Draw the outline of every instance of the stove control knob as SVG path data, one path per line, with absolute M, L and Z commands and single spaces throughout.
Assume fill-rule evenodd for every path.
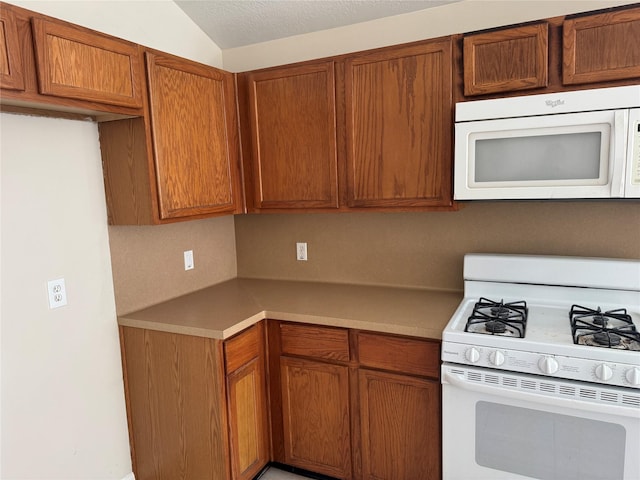
M 473 347 L 470 347 L 465 353 L 466 359 L 472 363 L 475 363 L 479 361 L 480 357 L 480 353 L 477 348 Z
M 640 368 L 636 367 L 632 367 L 627 371 L 625 375 L 626 379 L 631 385 L 635 386 L 640 385 Z
M 541 371 L 546 374 L 552 374 L 558 371 L 559 365 L 556 359 L 549 356 L 544 356 L 539 360 L 538 365 Z
M 602 381 L 606 381 L 610 380 L 613 376 L 613 371 L 611 367 L 608 365 L 603 363 L 596 366 L 595 370 L 595 374 L 598 379 Z
M 489 356 L 489 359 L 492 364 L 496 366 L 501 366 L 505 361 L 505 357 L 504 353 L 498 350 L 491 352 Z

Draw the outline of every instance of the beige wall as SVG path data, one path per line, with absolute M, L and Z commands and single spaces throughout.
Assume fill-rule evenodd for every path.
M 119 344 L 109 253 L 106 211 L 97 129 L 94 123 L 4 114 L 0 115 L 1 239 L 1 420 L 0 477 L 4 479 L 123 479 L 131 470 Z M 65 277 L 68 305 L 51 311 L 48 307 L 47 281 Z
M 232 216 L 158 226 L 139 227 L 131 226 L 109 226 L 109 235 L 117 311 L 119 315 L 143 308 L 159 302 L 191 292 L 236 276 L 236 261 L 234 221 Z M 193 250 L 195 269 L 184 271 L 183 254 L 184 250 Z
M 462 289 L 462 260 L 465 253 L 476 252 L 640 258 L 640 205 L 638 201 L 551 202 L 470 202 L 459 212 L 394 213 L 295 214 L 251 215 L 236 217 L 238 276 L 372 284 L 385 284 L 448 289 Z M 308 262 L 295 260 L 295 243 L 299 241 L 308 242 Z

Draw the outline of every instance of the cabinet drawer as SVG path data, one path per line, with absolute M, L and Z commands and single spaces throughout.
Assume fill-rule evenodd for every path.
M 281 346 L 283 354 L 297 355 L 345 362 L 349 361 L 349 347 L 348 332 L 346 329 L 289 324 L 281 324 Z
M 253 359 L 259 356 L 262 338 L 262 326 L 259 324 L 253 326 L 234 337 L 224 342 L 225 368 L 227 375 L 233 372 Z
M 401 337 L 396 337 L 378 334 L 359 332 L 357 336 L 358 353 L 360 365 L 375 368 L 436 378 L 439 378 L 440 362 L 440 344 L 436 341 L 430 341 Z

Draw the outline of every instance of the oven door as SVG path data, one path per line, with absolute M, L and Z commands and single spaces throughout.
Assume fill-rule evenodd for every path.
M 576 480 L 637 480 L 640 475 L 640 395 L 629 389 L 598 386 L 579 382 L 561 381 L 530 375 L 515 374 L 488 369 L 455 365 L 445 363 L 442 368 L 443 422 L 443 480 L 499 480 L 503 479 Z

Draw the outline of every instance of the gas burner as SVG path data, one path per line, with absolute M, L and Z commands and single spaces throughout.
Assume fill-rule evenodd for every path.
M 525 334 L 527 314 L 528 312 L 526 302 L 522 301 L 506 303 L 502 301 L 498 302 L 481 297 L 479 301 L 475 304 L 471 315 L 468 319 L 465 328 L 465 332 L 487 334 L 519 338 L 523 338 Z
M 570 321 L 574 344 L 624 350 L 640 351 L 640 334 L 637 330 L 630 316 L 624 308 L 602 312 L 600 306 L 596 310 L 577 305 L 573 305 L 570 311 Z

